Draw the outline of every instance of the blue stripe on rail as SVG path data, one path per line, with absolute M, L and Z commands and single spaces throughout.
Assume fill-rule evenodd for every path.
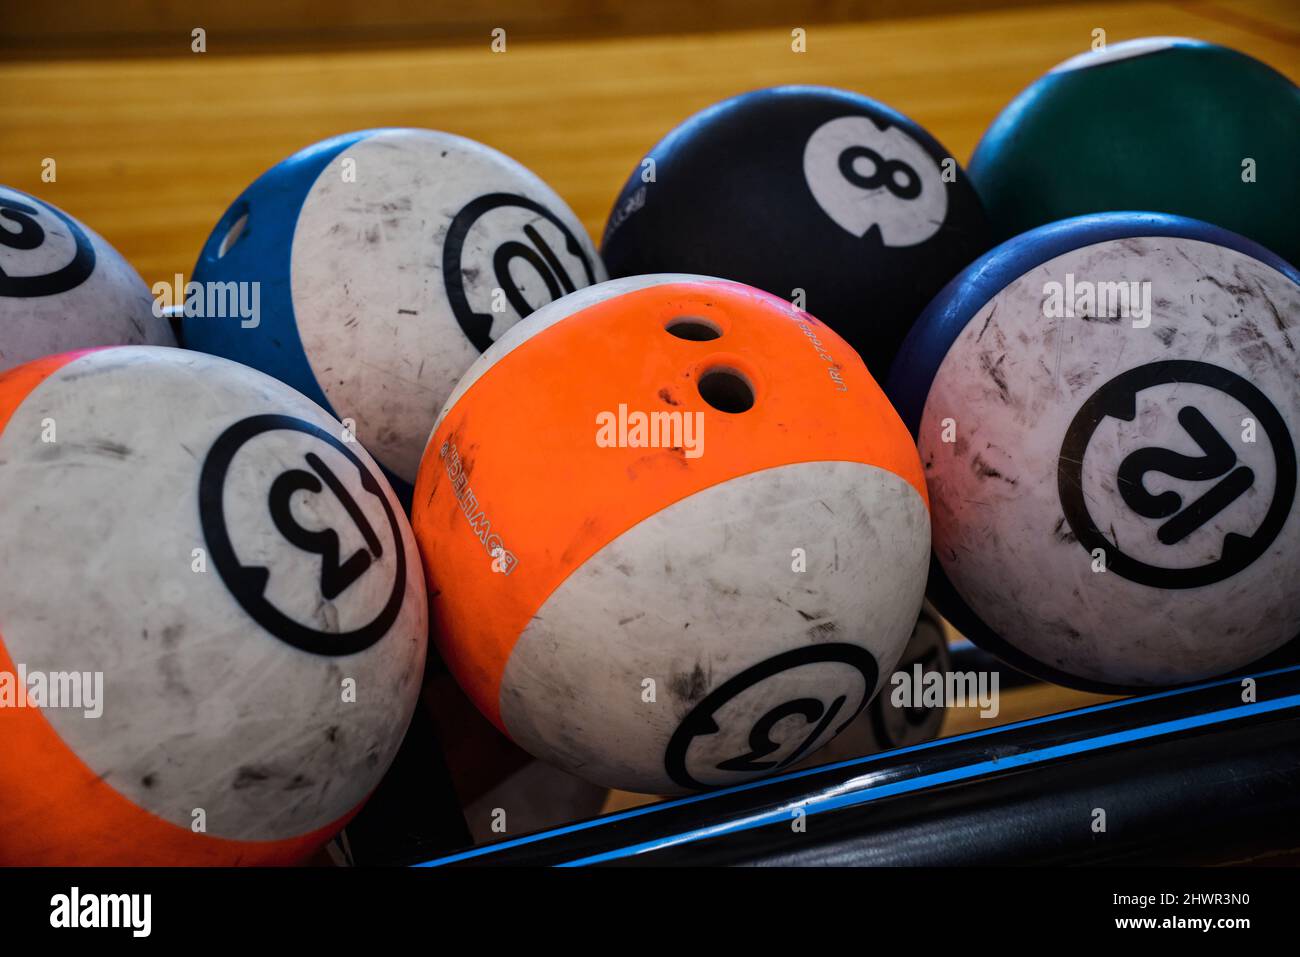
M 543 831 L 429 860 L 412 866 L 423 867 L 440 866 L 490 855 L 497 852 L 674 808 L 692 805 L 720 797 L 744 792 L 825 772 L 867 764 L 887 756 L 907 754 L 1053 722 L 1090 713 L 1098 713 L 1139 703 L 1184 695 L 1206 689 L 1240 683 L 1245 677 L 1258 678 L 1300 671 L 1300 665 L 1293 665 L 1246 676 L 1237 676 L 1140 696 L 1130 697 L 945 738 L 934 739 L 920 744 L 775 776 L 648 805 Z
M 883 798 L 977 777 L 983 774 L 1026 766 L 1194 728 L 1217 724 L 1300 705 L 1300 695 L 1292 695 L 1277 700 L 1255 703 L 1101 735 L 1096 737 L 1002 757 L 878 786 L 811 799 L 799 809 L 808 815 L 864 804 Z M 563 867 L 583 866 L 634 856 L 638 854 L 791 820 L 795 817 L 789 808 L 782 808 L 703 828 L 606 851 L 557 865 Z

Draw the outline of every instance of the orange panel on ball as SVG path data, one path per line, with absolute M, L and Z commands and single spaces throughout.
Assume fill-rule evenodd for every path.
M 34 360 L 0 374 L 0 433 L 3 432 L 14 412 L 34 389 L 50 375 L 78 357 L 94 350 L 87 350 L 69 352 Z
M 0 865 L 85 866 L 176 866 L 286 865 L 298 863 L 328 840 L 354 816 L 359 807 L 334 824 L 300 836 L 275 841 L 237 841 L 188 830 L 164 820 L 127 800 L 83 763 L 63 742 L 37 707 L 0 707 L 0 789 Z M 0 634 L 0 674 L 18 674 Z

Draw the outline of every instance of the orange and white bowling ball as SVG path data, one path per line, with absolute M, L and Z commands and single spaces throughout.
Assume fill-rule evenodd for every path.
M 280 382 L 230 361 L 165 347 L 114 347 L 35 360 L 0 376 L 0 737 L 0 864 L 60 865 L 293 863 L 327 841 L 361 805 L 390 764 L 415 706 L 426 650 L 427 608 L 417 548 L 394 494 L 371 457 L 321 408 Z
M 421 462 L 412 514 L 430 588 L 433 635 L 450 668 L 480 709 L 523 748 L 597 784 L 650 793 L 673 793 L 742 782 L 790 765 L 829 740 L 864 708 L 892 670 L 918 617 L 927 571 L 931 527 L 921 464 L 908 432 L 856 354 L 828 327 L 776 297 L 740 284 L 695 276 L 657 275 L 601 283 L 552 302 L 507 332 L 468 371 L 444 407 Z

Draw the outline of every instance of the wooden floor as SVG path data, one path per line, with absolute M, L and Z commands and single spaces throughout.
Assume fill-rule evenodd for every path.
M 619 186 L 650 146 L 682 118 L 716 100 L 747 89 L 783 83 L 820 83 L 860 90 L 901 110 L 929 129 L 961 160 L 967 158 L 988 122 L 1013 95 L 1052 65 L 1088 47 L 1093 28 L 1105 28 L 1109 42 L 1153 34 L 1192 35 L 1249 52 L 1294 78 L 1300 77 L 1300 5 L 1293 0 L 1217 0 L 1205 3 L 1127 3 L 1040 7 L 836 26 L 808 26 L 807 53 L 791 52 L 789 28 L 722 33 L 548 42 L 516 40 L 500 55 L 482 45 L 248 56 L 222 54 L 220 33 L 208 36 L 209 53 L 191 54 L 188 35 L 179 36 L 172 56 L 91 59 L 0 63 L 0 180 L 59 204 L 113 242 L 150 282 L 190 270 L 205 236 L 228 203 L 260 172 L 303 146 L 338 132 L 387 125 L 438 127 L 487 142 L 530 166 L 562 194 L 596 237 Z M 42 160 L 57 160 L 57 183 L 41 182 Z

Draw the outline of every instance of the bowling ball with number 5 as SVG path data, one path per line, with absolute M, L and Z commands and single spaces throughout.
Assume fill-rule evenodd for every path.
M 750 92 L 715 105 L 686 120 L 652 148 L 624 186 L 606 224 L 602 252 L 612 277 L 661 272 L 688 272 L 722 277 L 752 285 L 791 301 L 821 319 L 854 347 L 877 377 L 881 377 L 912 322 L 943 285 L 990 245 L 985 215 L 970 182 L 949 152 L 919 125 L 889 107 L 854 93 L 821 87 L 791 86 Z
M 230 301 L 224 290 L 234 288 L 251 304 L 256 283 L 258 316 L 198 314 L 188 303 L 182 332 L 186 346 L 241 361 L 288 383 L 355 428 L 355 434 L 393 478 L 400 493 L 409 491 L 433 418 L 461 374 L 496 338 L 533 309 L 605 277 L 598 255 L 573 212 L 539 177 L 498 151 L 456 135 L 420 129 L 381 129 L 343 135 L 311 146 L 278 164 L 247 188 L 221 218 L 201 252 L 193 277 L 204 289 L 205 303 Z
M 1021 669 L 1051 680 L 1097 691 L 1124 691 L 1202 679 L 1242 667 L 1278 648 L 1300 631 L 1300 512 L 1297 508 L 1297 438 L 1300 434 L 1300 272 L 1250 240 L 1200 221 L 1157 213 L 1108 213 L 1071 219 L 1030 231 L 993 250 L 950 284 L 921 317 L 895 362 L 886 388 L 918 440 L 932 500 L 935 535 L 930 597 L 958 629 Z
M 152 294 L 131 265 L 98 234 L 59 208 L 24 193 L 0 185 L 0 371 L 40 357 L 77 348 L 133 344 L 176 345 L 166 320 L 154 315 Z

